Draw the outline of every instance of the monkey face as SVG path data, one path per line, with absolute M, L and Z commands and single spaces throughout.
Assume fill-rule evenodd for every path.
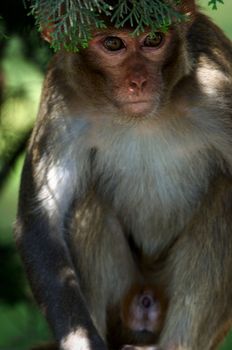
M 146 32 L 139 36 L 133 36 L 130 30 L 124 30 L 109 29 L 96 32 L 89 44 L 89 48 L 83 51 L 84 60 L 95 76 L 93 83 L 98 85 L 98 91 L 105 99 L 103 104 L 110 104 L 116 110 L 116 114 L 120 116 L 136 116 L 134 117 L 153 115 L 156 113 L 166 100 L 169 87 L 172 83 L 172 79 L 168 73 L 171 67 L 181 60 L 182 56 L 173 54 L 177 46 L 178 36 L 175 30 L 171 30 L 167 33 L 157 32 L 155 36 L 150 35 Z

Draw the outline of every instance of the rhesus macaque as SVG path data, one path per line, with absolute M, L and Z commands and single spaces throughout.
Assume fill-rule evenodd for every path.
M 120 312 L 123 325 L 128 329 L 135 332 L 149 332 L 155 335 L 156 334 L 161 331 L 167 305 L 164 296 L 155 287 L 151 286 L 135 285 L 131 289 L 124 298 L 121 303 L 121 310 Z
M 167 301 L 164 295 L 160 290 L 153 286 L 145 286 L 142 284 L 138 284 L 131 288 L 121 302 L 120 312 L 121 324 L 111 325 L 117 330 L 114 338 L 112 338 L 112 343 L 115 348 L 123 348 L 124 350 L 128 350 L 136 344 L 144 349 L 150 344 L 156 344 L 164 323 L 167 306 Z M 124 345 L 126 341 L 131 341 L 133 345 Z
M 44 84 L 39 114 L 29 146 L 23 171 L 16 228 L 16 240 L 27 271 L 34 294 L 50 324 L 61 350 L 104 350 L 115 346 L 113 340 L 118 330 L 109 326 L 120 321 L 120 307 L 122 299 L 138 281 L 143 280 L 145 285 L 162 286 L 168 302 L 164 323 L 157 344 L 162 350 L 215 350 L 222 336 L 231 326 L 232 314 L 232 47 L 230 42 L 214 24 L 198 10 L 194 0 L 182 0 L 180 9 L 191 15 L 189 21 L 171 27 L 167 33 L 158 32 L 154 39 L 149 36 L 149 28 L 139 36 L 133 37 L 128 26 L 122 29 L 111 28 L 94 31 L 88 48 L 77 53 L 59 52 L 52 61 Z M 133 341 L 123 338 L 123 345 L 133 346 Z

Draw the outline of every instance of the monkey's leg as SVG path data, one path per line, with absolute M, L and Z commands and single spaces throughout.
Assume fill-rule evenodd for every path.
M 169 290 L 171 301 L 160 343 L 166 350 L 171 343 L 174 350 L 211 350 L 217 348 L 218 343 L 225 334 L 231 324 L 232 318 L 232 184 L 224 179 L 216 184 L 200 209 L 197 216 L 191 223 L 173 249 L 172 253 L 168 262 L 168 273 L 170 273 Z
M 106 339 L 107 324 L 107 309 L 118 305 L 122 297 L 138 277 L 138 273 L 135 266 L 128 244 L 117 219 L 110 211 L 99 203 L 95 197 L 90 195 L 81 206 L 77 209 L 74 222 L 72 224 L 72 229 L 75 233 L 70 236 L 69 246 L 72 253 L 74 265 L 76 269 L 82 292 L 86 301 L 86 304 L 96 327 L 103 339 Z M 119 309 L 117 313 L 119 316 Z

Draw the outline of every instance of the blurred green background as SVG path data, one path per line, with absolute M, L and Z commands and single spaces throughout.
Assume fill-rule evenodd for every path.
M 9 175 L 0 177 L 0 350 L 23 350 L 51 338 L 47 325 L 34 303 L 21 266 L 20 260 L 15 249 L 12 234 L 12 228 L 15 220 L 20 173 L 23 161 L 23 151 L 25 142 L 33 124 L 37 111 L 42 81 L 51 52 L 47 46 L 40 38 L 34 27 L 33 18 L 27 16 L 21 0 L 9 0 L 5 9 L 0 4 L 0 32 L 4 32 L 4 36 L 0 37 L 0 171 Z M 207 6 L 208 0 L 202 0 L 198 2 L 232 39 L 232 26 L 231 22 L 232 6 L 232 0 L 224 0 L 225 4 L 219 7 L 217 11 L 210 10 Z M 232 332 L 226 339 L 220 350 L 232 350 Z M 17 149 L 20 143 L 21 148 Z

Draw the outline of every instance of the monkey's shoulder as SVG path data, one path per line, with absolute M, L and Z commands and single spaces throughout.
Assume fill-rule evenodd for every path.
M 220 70 L 226 75 L 232 76 L 232 43 L 229 39 L 224 33 L 213 21 L 203 14 L 198 13 L 194 22 L 189 31 L 187 39 L 188 39 L 189 48 L 193 58 L 197 65 L 202 65 L 215 67 Z

